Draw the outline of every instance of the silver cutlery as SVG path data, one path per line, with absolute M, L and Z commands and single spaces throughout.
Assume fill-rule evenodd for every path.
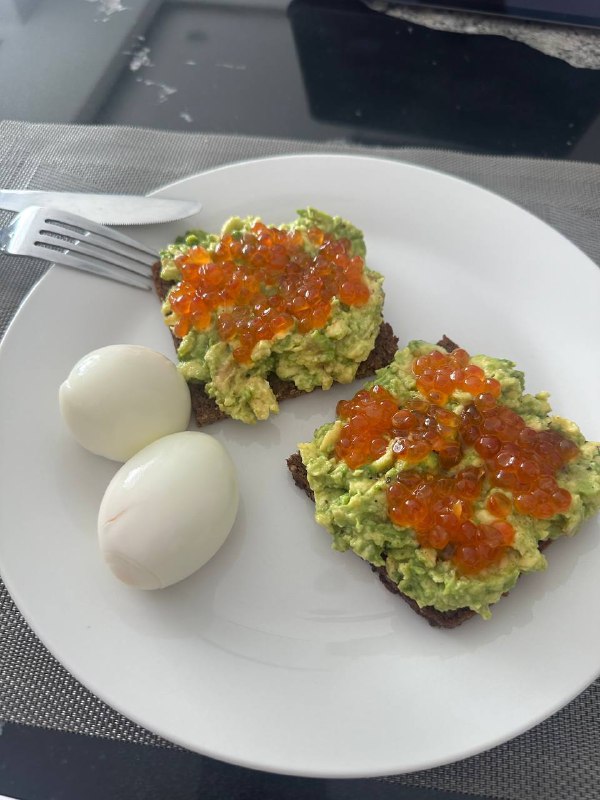
M 159 258 L 154 250 L 121 233 L 74 214 L 55 208 L 31 206 L 20 213 L 4 228 L 0 229 L 0 253 L 39 258 L 59 265 L 84 271 L 138 288 L 147 289 L 152 288 L 151 267 Z
M 182 219 L 198 212 L 201 207 L 200 203 L 182 200 L 130 195 L 69 192 L 54 192 L 23 190 L 0 190 L 0 209 L 20 212 L 31 205 L 59 208 L 67 212 L 77 214 L 95 222 L 107 225 L 119 225 L 152 224 Z

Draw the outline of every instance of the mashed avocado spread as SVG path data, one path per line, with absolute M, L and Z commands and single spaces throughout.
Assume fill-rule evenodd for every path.
M 501 558 L 476 574 L 466 574 L 440 551 L 420 544 L 414 529 L 394 524 L 388 514 L 387 489 L 405 469 L 424 475 L 441 471 L 439 457 L 433 450 L 422 461 L 410 464 L 394 455 L 392 439 L 383 454 L 371 463 L 352 469 L 335 452 L 345 423 L 340 419 L 319 428 L 310 442 L 298 446 L 315 499 L 317 522 L 327 528 L 333 538 L 332 548 L 342 551 L 350 549 L 372 565 L 385 567 L 387 574 L 403 593 L 422 606 L 432 606 L 442 612 L 468 607 L 485 618 L 490 617 L 490 606 L 514 585 L 520 574 L 545 569 L 546 561 L 539 548 L 540 543 L 563 535 L 572 536 L 583 521 L 600 508 L 600 444 L 586 441 L 573 421 L 551 415 L 547 394 L 524 394 L 524 377 L 511 361 L 480 355 L 471 358 L 469 363 L 479 366 L 488 378 L 499 382 L 501 391 L 496 404 L 512 409 L 533 431 L 556 431 L 578 446 L 578 453 L 555 475 L 558 486 L 572 494 L 568 509 L 547 519 L 516 512 L 512 493 L 507 489 L 501 490 L 509 499 L 510 512 L 505 520 L 514 528 L 514 539 L 509 547 L 503 548 Z M 442 348 L 422 341 L 411 341 L 389 366 L 377 372 L 375 380 L 364 387 L 369 389 L 376 385 L 386 388 L 401 409 L 419 395 L 413 370 L 414 358 Z M 486 502 L 498 486 L 491 486 L 488 476 L 483 478 L 482 492 L 473 502 L 473 522 L 483 525 L 492 521 Z M 460 462 L 446 470 L 449 477 L 470 466 L 480 467 L 485 463 L 472 446 L 463 448 Z M 443 406 L 459 416 L 472 400 L 472 396 L 456 389 Z
M 199 230 L 191 231 L 161 252 L 161 279 L 174 284 L 163 304 L 163 314 L 166 322 L 181 340 L 178 348 L 179 370 L 186 380 L 203 384 L 206 394 L 214 399 L 221 410 L 229 416 L 247 423 L 263 420 L 278 410 L 278 403 L 266 376 L 272 374 L 293 383 L 300 391 L 309 392 L 316 388 L 329 389 L 334 381 L 347 383 L 353 380 L 358 366 L 371 352 L 381 324 L 383 303 L 382 276 L 364 266 L 361 280 L 369 288 L 368 300 L 359 305 L 345 304 L 337 295 L 330 299 L 331 309 L 327 319 L 317 327 L 302 330 L 295 319 L 289 328 L 278 332 L 271 338 L 254 343 L 247 359 L 243 364 L 234 354 L 240 345 L 237 338 L 226 340 L 221 336 L 216 312 L 207 326 L 193 326 L 181 336 L 177 327 L 180 316 L 174 308 L 173 295 L 182 280 L 180 265 L 183 257 L 193 249 L 202 248 L 210 254 L 218 253 L 223 237 L 245 244 L 252 237 L 257 218 L 230 218 L 219 236 Z M 349 257 L 362 264 L 366 251 L 362 232 L 345 220 L 309 208 L 298 212 L 297 220 L 277 229 L 299 234 L 299 247 L 317 263 L 320 254 L 319 243 L 314 236 L 315 231 L 324 233 L 328 239 L 342 242 Z M 268 301 L 279 289 L 263 286 L 261 290 Z

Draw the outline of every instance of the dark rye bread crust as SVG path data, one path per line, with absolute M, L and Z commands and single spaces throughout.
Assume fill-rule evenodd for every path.
M 388 365 L 392 361 L 397 348 L 398 341 L 390 325 L 384 322 L 381 326 L 373 349 L 366 360 L 359 365 L 356 375 L 356 379 L 364 379 L 374 374 L 376 370 Z M 203 426 L 227 418 L 226 414 L 221 411 L 214 400 L 205 393 L 203 384 L 197 383 L 189 383 L 193 411 L 198 425 Z M 268 379 L 276 399 L 280 401 L 299 396 L 305 393 L 295 387 L 294 382 L 282 380 L 272 373 Z M 153 265 L 152 271 L 154 286 L 158 297 L 163 301 L 172 285 L 160 279 L 160 261 Z M 175 347 L 179 346 L 180 339 L 173 336 Z
M 388 576 L 384 566 L 377 567 L 370 565 L 373 572 L 377 573 L 380 580 L 387 589 L 393 593 L 398 595 L 406 602 L 420 615 L 427 619 L 430 625 L 434 627 L 454 628 L 473 616 L 475 612 L 468 608 L 463 608 L 452 611 L 442 612 L 431 606 L 420 607 L 414 600 L 400 591 L 397 586 Z M 296 485 L 314 502 L 314 494 L 308 482 L 306 469 L 299 453 L 295 453 L 286 460 L 288 468 Z
M 426 619 L 432 627 L 445 628 L 453 628 L 458 626 L 468 619 L 477 613 L 468 608 L 461 608 L 456 610 L 443 612 L 431 606 L 420 607 L 417 602 L 400 591 L 398 587 L 388 576 L 384 566 L 378 567 L 371 565 L 371 569 L 378 574 L 379 579 L 388 590 L 398 595 L 417 613 Z M 314 494 L 308 482 L 307 472 L 299 453 L 295 453 L 286 460 L 288 468 L 296 485 L 314 502 Z M 445 336 L 437 344 L 450 353 L 459 346 Z

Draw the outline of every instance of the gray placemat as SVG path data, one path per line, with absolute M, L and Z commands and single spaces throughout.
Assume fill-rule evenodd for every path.
M 388 157 L 439 169 L 491 189 L 525 207 L 561 231 L 600 264 L 600 166 L 580 163 L 472 155 L 436 150 L 358 148 L 335 142 L 324 144 L 215 135 L 167 133 L 122 127 L 71 126 L 0 122 L 0 186 L 7 188 L 97 189 L 105 191 L 143 193 L 176 179 L 225 163 L 272 155 L 314 152 L 335 152 Z M 383 780 L 405 785 L 460 791 L 469 794 L 485 794 L 503 800 L 565 800 L 598 800 L 600 796 L 600 680 L 564 709 L 529 732 L 487 753 L 444 767 Z M 50 655 L 28 627 L 3 586 L 0 590 L 0 720 L 165 747 L 172 746 L 111 710 L 80 685 Z M 0 273 L 0 336 L 23 298 L 44 270 L 37 262 L 5 258 Z M 6 222 L 10 215 L 0 211 L 0 222 Z

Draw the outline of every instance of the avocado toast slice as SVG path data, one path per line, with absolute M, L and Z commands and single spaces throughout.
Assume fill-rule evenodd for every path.
M 574 422 L 551 416 L 546 394 L 524 395 L 523 375 L 509 361 L 481 356 L 471 357 L 445 337 L 436 346 L 414 341 L 352 399 L 338 404 L 338 419 L 318 429 L 312 442 L 304 443 L 287 462 L 294 481 L 316 504 L 316 519 L 332 534 L 334 550 L 351 549 L 369 563 L 389 590 L 398 594 L 434 627 L 455 627 L 476 614 L 489 618 L 491 606 L 510 590 L 522 573 L 546 568 L 543 549 L 559 535 L 573 536 L 583 520 L 600 507 L 600 444 L 585 441 Z
M 392 360 L 398 344 L 390 326 L 382 320 L 383 277 L 366 266 L 363 234 L 349 222 L 312 209 L 304 209 L 291 224 L 269 228 L 256 218 L 230 218 L 219 235 L 193 230 L 161 252 L 161 262 L 153 266 L 154 285 L 178 352 L 179 369 L 188 382 L 197 423 L 204 425 L 229 416 L 250 424 L 278 410 L 278 401 L 298 396 L 315 388 L 327 389 L 335 382 L 345 382 L 369 376 Z

